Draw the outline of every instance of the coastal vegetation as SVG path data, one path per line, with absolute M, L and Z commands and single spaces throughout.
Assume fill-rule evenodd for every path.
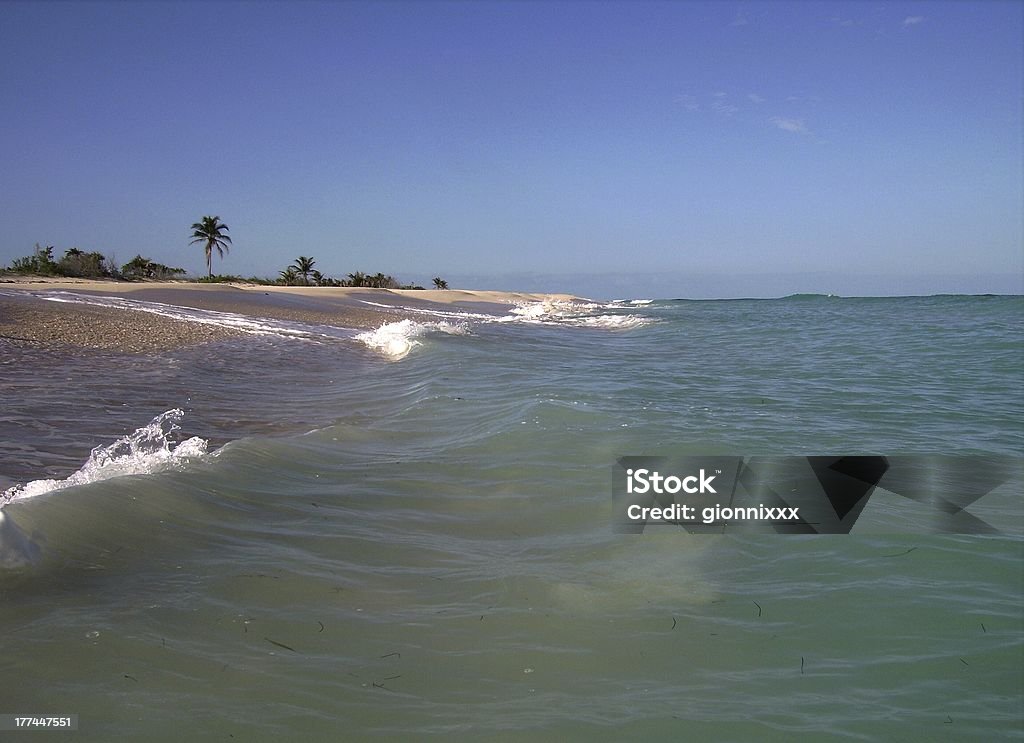
M 161 280 L 168 280 L 183 276 L 186 272 L 184 268 L 170 267 L 151 260 L 140 255 L 136 255 L 133 259 L 121 267 L 121 278 L 128 280 L 138 279 Z
M 61 258 L 54 259 L 54 246 L 42 246 L 37 243 L 31 254 L 14 260 L 6 271 L 13 274 L 60 278 L 113 279 L 132 280 L 171 280 L 185 275 L 185 269 L 167 266 L 139 255 L 119 267 L 115 258 L 106 256 L 97 251 L 87 252 L 75 247 L 67 249 Z
M 86 252 L 74 247 L 67 250 L 62 258 L 54 260 L 54 246 L 41 246 L 37 242 L 31 255 L 16 259 L 12 262 L 10 270 L 15 273 L 73 277 L 100 278 L 115 276 L 118 272 L 115 264 L 97 252 Z
M 340 279 L 329 277 L 311 267 L 316 263 L 313 258 L 300 256 L 295 262 L 279 272 L 279 277 L 275 283 L 289 286 L 294 285 L 329 287 L 356 287 L 394 289 L 421 289 L 425 287 L 413 284 L 403 284 L 390 275 L 386 275 L 382 273 L 370 274 L 358 271 L 347 274 L 346 278 Z
M 392 276 L 380 272 L 373 274 L 355 271 L 340 279 L 327 276 L 315 268 L 316 260 L 310 256 L 299 256 L 273 279 L 222 274 L 214 275 L 211 269 L 214 250 L 222 258 L 230 249 L 232 240 L 228 234 L 229 228 L 219 217 L 206 215 L 191 226 L 191 244 L 201 244 L 204 250 L 207 274 L 190 280 L 203 283 L 247 283 L 261 285 L 271 285 L 323 287 L 358 287 L 388 289 L 425 289 L 417 284 L 403 284 Z M 60 259 L 54 259 L 54 246 L 43 246 L 37 242 L 31 254 L 14 260 L 8 268 L 0 268 L 0 273 L 49 277 L 64 277 L 140 281 L 184 281 L 186 269 L 164 265 L 139 254 L 119 267 L 115 259 L 98 252 L 86 252 L 76 247 L 69 248 Z M 433 277 L 433 284 L 436 289 L 448 289 L 448 282 L 440 277 Z
M 229 250 L 231 239 L 226 233 L 230 230 L 227 225 L 221 222 L 219 216 L 203 216 L 200 221 L 192 225 L 193 232 L 191 244 L 199 243 L 203 244 L 208 272 L 208 277 L 212 277 L 212 253 L 215 248 L 221 258 Z
M 302 276 L 304 285 L 309 285 L 309 278 L 313 271 L 313 265 L 315 264 L 315 260 L 309 257 L 303 256 L 299 256 L 290 268 L 294 268 L 294 274 Z
M 356 287 L 394 289 L 424 289 L 422 285 L 402 283 L 392 276 L 380 272 L 373 274 L 356 271 L 341 279 L 328 276 L 313 268 L 314 258 L 301 256 L 293 263 L 280 272 L 276 279 L 254 276 L 245 277 L 231 274 L 209 274 L 188 279 L 186 269 L 164 265 L 140 254 L 118 267 L 115 261 L 97 252 L 85 252 L 76 248 L 69 249 L 61 259 L 54 259 L 52 246 L 41 247 L 37 245 L 32 254 L 15 260 L 5 269 L 0 269 L 0 273 L 51 278 L 80 278 L 134 281 L 191 281 L 199 283 L 241 283 L 245 284 L 322 287 Z M 448 289 L 448 283 L 436 276 L 433 281 L 435 288 Z

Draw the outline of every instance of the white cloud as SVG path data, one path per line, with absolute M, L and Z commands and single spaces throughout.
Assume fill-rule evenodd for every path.
M 751 93 L 746 96 L 752 103 L 757 104 L 763 103 L 765 100 L 764 98 L 754 93 Z
M 916 25 L 921 23 L 925 20 L 925 16 L 909 16 L 904 19 L 902 26 L 909 26 Z
M 803 120 L 790 118 L 776 117 L 772 117 L 768 121 L 781 130 L 790 132 L 804 134 L 809 132 Z

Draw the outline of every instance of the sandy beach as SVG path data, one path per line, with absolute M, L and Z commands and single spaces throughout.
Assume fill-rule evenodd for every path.
M 0 296 L 0 340 L 22 344 L 45 346 L 70 346 L 135 353 L 150 352 L 226 339 L 240 334 L 229 329 L 191 323 L 127 310 L 58 303 L 33 297 L 13 298 Z
M 205 284 L 178 282 L 125 282 L 25 277 L 4 277 L 0 279 L 0 340 L 37 345 L 78 347 L 130 353 L 150 352 L 223 340 L 241 335 L 239 331 L 124 309 L 70 304 L 47 300 L 43 296 L 63 292 L 123 297 L 197 309 L 347 328 L 371 329 L 409 317 L 415 319 L 424 311 L 454 305 L 480 312 L 501 313 L 520 302 L 579 299 L 571 295 L 459 290 L 393 290 L 345 287 L 265 286 L 249 284 Z

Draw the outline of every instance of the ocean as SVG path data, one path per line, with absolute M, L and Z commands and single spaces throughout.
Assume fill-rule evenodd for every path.
M 77 731 L 4 732 L 4 740 L 334 740 L 446 738 L 460 740 L 1021 740 L 1024 736 L 1024 519 L 1021 481 L 1012 480 L 978 501 L 976 511 L 996 534 L 928 533 L 898 499 L 873 498 L 850 535 L 692 534 L 677 528 L 622 535 L 612 528 L 612 470 L 621 456 L 994 455 L 1018 460 L 1024 453 L 1024 298 L 1015 295 L 856 298 L 804 295 L 772 300 L 626 300 L 607 303 L 535 303 L 510 311 L 438 306 L 370 333 L 64 293 L 63 301 L 112 303 L 245 330 L 243 338 L 143 356 L 47 349 L 0 340 L 0 715 L 76 716 Z

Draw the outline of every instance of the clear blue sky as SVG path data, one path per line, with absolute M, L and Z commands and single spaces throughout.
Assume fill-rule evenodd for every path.
M 325 274 L 378 270 L 415 282 L 439 275 L 499 288 L 560 288 L 609 296 L 734 296 L 816 291 L 850 294 L 1024 291 L 1024 160 L 1022 156 L 1022 2 L 949 3 L 587 2 L 0 3 L 0 265 L 30 252 L 35 242 L 112 253 L 123 263 L 136 254 L 203 273 L 203 250 L 189 244 L 189 225 L 207 213 L 229 224 L 235 247 L 215 272 L 273 275 L 299 255 L 311 255 Z

